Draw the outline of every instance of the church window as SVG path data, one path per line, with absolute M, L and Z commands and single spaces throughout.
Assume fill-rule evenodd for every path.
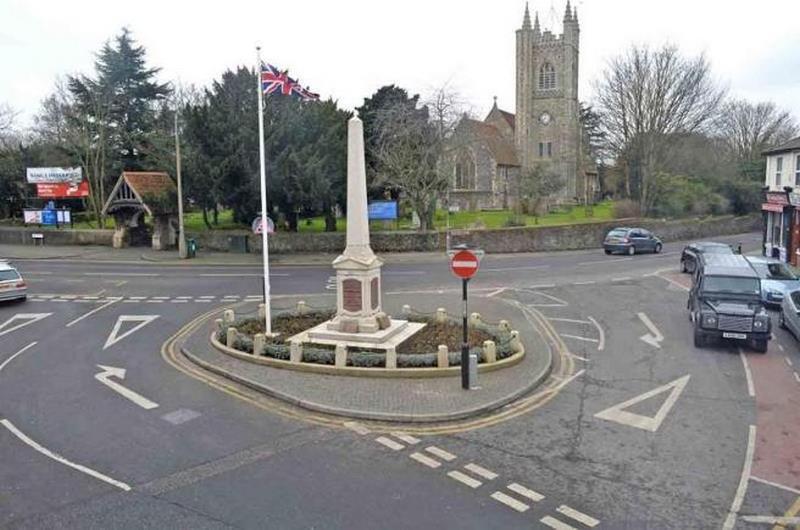
M 545 62 L 547 63 L 542 64 L 539 70 L 538 88 L 542 90 L 548 90 L 556 88 L 556 80 L 555 69 L 552 64 Z
M 544 156 L 544 144 L 543 142 L 539 142 L 538 146 L 539 156 L 540 158 Z
M 455 170 L 455 189 L 471 189 L 475 188 L 475 163 L 470 155 L 464 154 L 458 158 Z
M 552 157 L 552 142 L 547 142 L 547 155 L 548 157 Z

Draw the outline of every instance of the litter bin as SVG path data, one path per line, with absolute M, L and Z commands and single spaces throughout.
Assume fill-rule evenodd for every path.
M 230 252 L 237 253 L 248 253 L 248 237 L 245 235 L 232 235 L 228 237 L 229 246 L 228 247 Z
M 186 242 L 187 256 L 188 258 L 192 258 L 196 257 L 197 245 L 196 240 L 192 238 L 188 238 Z

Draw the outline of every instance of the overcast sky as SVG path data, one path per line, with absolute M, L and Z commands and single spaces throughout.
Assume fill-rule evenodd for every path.
M 514 111 L 515 30 L 522 24 L 524 0 L 341 0 L 192 2 L 139 0 L 135 2 L 0 0 L 0 100 L 20 112 L 20 125 L 28 125 L 41 100 L 51 91 L 56 77 L 78 72 L 91 73 L 95 52 L 124 26 L 130 27 L 135 39 L 147 49 L 149 64 L 161 68 L 161 80 L 206 85 L 226 69 L 255 63 L 254 46 L 260 43 L 264 59 L 284 69 L 324 97 L 336 98 L 342 107 L 351 109 L 382 85 L 393 83 L 422 94 L 447 82 L 460 91 L 480 115 L 490 108 L 494 95 L 503 109 Z M 577 3 L 581 28 L 580 99 L 592 101 L 593 84 L 609 59 L 633 43 L 659 45 L 669 41 L 688 54 L 707 53 L 716 77 L 735 95 L 754 100 L 772 100 L 800 117 L 800 0 L 725 1 L 709 0 L 584 0 Z M 564 1 L 530 1 L 531 11 L 537 10 L 543 23 L 559 32 Z

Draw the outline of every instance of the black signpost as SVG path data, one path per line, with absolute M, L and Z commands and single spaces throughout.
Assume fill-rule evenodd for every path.
M 469 389 L 474 382 L 470 381 L 469 363 L 468 312 L 468 283 L 470 278 L 477 272 L 479 264 L 479 257 L 483 252 L 470 250 L 463 246 L 461 247 L 456 247 L 457 252 L 454 252 L 451 256 L 451 269 L 454 274 L 462 280 L 463 324 L 463 329 L 461 353 L 461 380 L 463 389 Z

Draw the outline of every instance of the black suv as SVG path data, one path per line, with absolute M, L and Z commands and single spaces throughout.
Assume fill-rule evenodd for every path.
M 742 255 L 704 255 L 703 266 L 697 268 L 688 301 L 690 318 L 694 325 L 694 343 L 696 347 L 702 347 L 712 340 L 721 339 L 731 339 L 748 342 L 757 352 L 766 353 L 771 334 L 771 320 L 762 303 L 760 296 L 760 279 L 747 260 Z

